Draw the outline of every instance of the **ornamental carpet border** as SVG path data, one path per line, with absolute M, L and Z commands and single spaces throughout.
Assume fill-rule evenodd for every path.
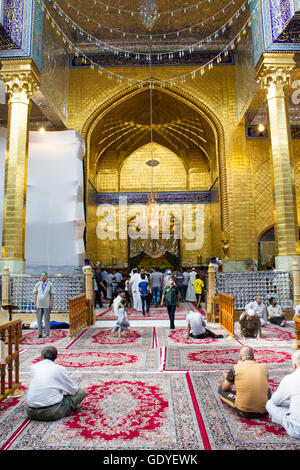
M 237 344 L 235 348 L 230 348 L 224 347 L 217 350 L 209 349 L 203 349 L 191 350 L 191 348 L 186 348 L 166 347 L 165 363 L 163 369 L 163 370 L 170 371 L 198 371 L 219 371 L 228 370 L 238 362 L 240 348 Z M 290 353 L 280 350 L 275 351 L 270 349 L 262 349 L 254 348 L 255 361 L 266 365 L 268 369 L 286 369 L 288 363 L 290 363 L 292 351 Z
M 69 373 L 79 373 L 111 371 L 124 371 L 128 372 L 141 371 L 158 371 L 160 366 L 160 353 L 158 349 L 154 349 L 131 351 L 127 351 L 126 347 L 122 349 L 114 349 L 109 351 L 105 350 L 89 350 L 83 351 L 79 349 L 65 350 L 67 349 L 59 349 L 57 358 L 55 363 L 61 365 L 66 368 Z M 20 362 L 22 377 L 28 377 L 30 373 L 30 366 L 40 361 L 40 352 L 31 349 L 22 351 L 20 358 Z
M 69 349 L 71 350 L 75 348 L 84 350 L 89 349 L 93 349 L 98 350 L 98 348 L 118 348 L 121 346 L 126 346 L 126 350 L 140 348 L 144 349 L 153 347 L 154 328 L 150 327 L 131 328 L 127 330 L 127 336 L 119 338 L 112 336 L 112 328 L 100 328 L 94 327 L 87 330 L 75 341 L 70 345 Z

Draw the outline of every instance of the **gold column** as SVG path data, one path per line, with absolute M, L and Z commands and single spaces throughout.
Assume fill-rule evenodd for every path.
M 209 320 L 215 322 L 214 302 L 215 294 L 216 273 L 214 265 L 210 262 L 208 269 L 208 276 L 207 297 L 207 307 L 206 307 Z
M 89 308 L 91 309 L 91 316 L 90 320 L 93 322 L 90 324 L 95 324 L 96 320 L 96 317 L 94 305 L 94 295 L 93 278 L 93 274 L 91 266 L 87 266 L 85 270 L 84 277 L 85 275 L 85 284 L 86 300 L 87 300 L 89 304 Z
M 27 180 L 28 146 L 30 111 L 31 106 L 30 98 L 38 88 L 39 84 L 39 72 L 31 59 L 19 61 L 15 60 L 9 61 L 2 61 L 2 68 L 0 72 L 1 78 L 6 84 L 6 91 L 9 95 L 9 106 L 6 155 L 5 180 L 4 205 L 3 210 L 2 260 L 1 269 L 5 265 L 9 266 L 11 272 L 25 272 L 25 226 L 26 204 Z
M 292 264 L 296 256 L 296 245 L 298 228 L 297 219 L 294 176 L 292 164 L 292 153 L 290 129 L 287 99 L 285 93 L 285 87 L 289 82 L 291 74 L 295 66 L 293 55 L 289 54 L 264 54 L 257 66 L 257 77 L 267 91 L 267 101 L 271 142 L 273 177 L 273 186 L 275 206 L 275 221 L 277 248 L 276 267 L 279 269 L 292 270 Z

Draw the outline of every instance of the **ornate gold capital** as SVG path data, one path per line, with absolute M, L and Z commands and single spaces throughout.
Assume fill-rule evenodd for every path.
M 39 89 L 39 80 L 40 74 L 37 69 L 32 60 L 23 60 L 17 61 L 2 61 L 2 68 L 0 72 L 0 76 L 6 85 L 6 91 L 10 96 L 11 99 L 17 99 L 26 98 L 28 101 L 34 93 Z
M 295 68 L 294 54 L 281 54 L 263 53 L 256 67 L 256 81 L 261 84 L 264 88 L 268 88 L 271 83 L 284 86 L 290 84 L 290 77 Z

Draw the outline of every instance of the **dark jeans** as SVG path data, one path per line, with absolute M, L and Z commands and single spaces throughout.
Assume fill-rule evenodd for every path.
M 132 305 L 131 304 L 131 300 L 129 291 L 125 291 L 125 297 L 128 302 L 128 306 Z
M 110 308 L 114 300 L 117 296 L 118 295 L 117 292 L 112 292 L 111 300 L 110 301 L 109 306 Z
M 234 391 L 230 390 L 224 391 L 222 390 L 222 386 L 220 385 L 218 389 L 218 394 L 221 400 L 226 403 L 230 406 L 232 407 L 239 417 L 247 419 L 258 419 L 266 417 L 268 414 L 267 412 L 263 413 L 247 412 L 240 410 L 235 407 L 236 394 Z M 268 389 L 268 398 L 270 399 L 272 394 L 270 389 Z
M 184 286 L 177 286 L 179 293 L 180 296 L 182 301 L 185 299 L 185 291 Z
M 176 304 L 174 305 L 167 305 L 167 308 L 170 321 L 170 329 L 175 329 L 175 323 L 174 325 L 175 316 Z
M 101 309 L 102 305 L 102 302 L 100 286 L 98 286 L 98 290 L 95 290 L 95 307 L 96 307 L 98 303 L 98 305 Z
M 153 301 L 156 307 L 157 308 L 159 304 L 160 300 L 160 289 L 161 291 L 160 287 L 156 286 L 158 287 L 154 287 L 152 288 L 153 296 Z
M 270 323 L 272 323 L 280 326 L 281 324 L 285 319 L 284 317 L 273 317 L 275 318 L 271 318 L 269 319 Z
M 145 295 L 141 294 L 142 310 L 143 315 L 145 315 L 145 303 L 146 305 L 147 313 L 149 313 L 151 299 L 150 295 Z
M 191 332 L 189 336 L 191 336 L 193 338 L 197 338 L 197 339 L 210 337 L 215 338 L 217 338 L 223 335 L 217 335 L 213 332 L 207 329 L 206 329 L 205 333 L 198 335 L 193 335 Z
M 202 293 L 200 294 L 195 294 L 196 296 L 197 301 L 196 306 L 198 308 L 200 307 L 200 303 L 203 302 L 204 302 L 204 294 Z

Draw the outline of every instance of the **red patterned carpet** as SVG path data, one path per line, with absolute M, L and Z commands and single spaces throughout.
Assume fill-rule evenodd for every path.
M 239 361 L 239 352 L 240 348 L 230 349 L 225 348 L 216 350 L 209 350 L 205 349 L 193 351 L 189 348 L 183 348 L 167 347 L 166 360 L 164 366 L 164 370 L 200 370 L 204 371 L 215 370 L 226 370 Z M 256 362 L 267 365 L 268 369 L 273 369 L 286 368 L 286 365 L 290 363 L 292 355 L 284 351 L 275 351 L 267 349 L 254 349 L 255 357 Z
M 204 374 L 193 372 L 191 377 L 200 411 L 204 417 L 205 427 L 208 437 L 210 443 L 211 449 L 222 450 L 232 450 L 236 449 L 243 450 L 300 450 L 300 440 L 292 438 L 287 435 L 282 427 L 271 422 L 268 418 L 262 419 L 244 419 L 237 417 L 233 410 L 226 404 L 221 402 L 217 394 L 217 389 L 220 378 L 220 374 L 206 373 Z M 290 368 L 282 371 L 271 371 L 269 382 L 272 391 L 275 391 L 282 378 L 288 373 L 292 372 Z
M 33 346 L 42 347 L 47 344 L 51 344 L 55 346 L 55 347 L 59 347 L 67 344 L 68 330 L 50 330 L 50 336 L 48 337 L 39 338 L 37 330 L 23 333 L 24 339 L 20 342 L 20 347 L 29 346 Z
M 26 333 L 20 347 L 20 374 L 22 385 L 19 396 L 9 397 L 0 404 L 0 450 L 51 450 L 58 449 L 90 450 L 94 449 L 111 450 L 158 450 L 162 449 L 215 450 L 271 450 L 275 449 L 300 450 L 300 440 L 290 438 L 281 427 L 272 423 L 268 418 L 261 420 L 247 420 L 237 417 L 230 407 L 220 401 L 217 390 L 223 371 L 229 370 L 238 360 L 240 347 L 249 343 L 254 349 L 255 361 L 266 364 L 269 371 L 269 383 L 274 392 L 282 377 L 291 372 L 291 356 L 296 348 L 293 327 L 281 328 L 269 325 L 263 329 L 263 337 L 259 339 L 233 339 L 217 327 L 208 325 L 213 332 L 225 334 L 223 339 L 185 339 L 185 331 L 182 326 L 171 333 L 168 328 L 147 327 L 131 328 L 125 338 L 112 337 L 110 328 L 90 328 L 82 331 L 76 339 L 70 340 L 67 330 L 52 330 L 50 340 L 37 338 L 37 331 Z M 25 409 L 25 397 L 30 378 L 30 365 L 40 360 L 40 352 L 46 343 L 56 346 L 58 350 L 57 363 L 66 367 L 76 382 L 86 390 L 87 395 L 75 413 L 59 421 L 50 423 L 27 420 Z
M 156 308 L 152 305 L 151 305 L 149 313 L 143 316 L 142 312 L 139 312 L 131 308 L 128 309 L 129 321 L 136 320 L 167 320 L 169 319 L 166 307 L 160 307 Z M 190 302 L 182 302 L 177 306 L 175 314 L 175 319 L 185 319 L 189 309 L 194 308 L 194 304 Z M 112 308 L 108 308 L 103 312 L 98 314 L 96 318 L 99 320 L 107 320 L 111 321 L 116 320 L 114 313 Z M 204 310 L 201 310 L 202 314 L 205 315 Z

